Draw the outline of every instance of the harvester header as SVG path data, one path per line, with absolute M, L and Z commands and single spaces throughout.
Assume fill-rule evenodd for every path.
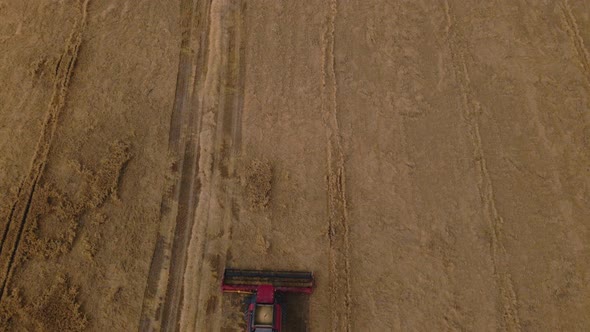
M 314 285 L 314 278 L 312 272 L 291 271 L 277 271 L 255 270 L 225 269 L 222 287 L 224 291 L 249 292 L 255 292 L 260 285 L 271 285 L 276 291 L 285 292 L 311 293 Z

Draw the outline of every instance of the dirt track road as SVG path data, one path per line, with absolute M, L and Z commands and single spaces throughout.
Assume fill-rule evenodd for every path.
M 294 296 L 288 304 L 287 331 L 581 331 L 590 329 L 590 249 L 589 240 L 590 188 L 590 15 L 584 1 L 366 1 L 176 0 L 165 5 L 147 1 L 8 2 L 0 2 L 0 148 L 0 330 L 185 331 L 241 331 L 241 297 L 219 293 L 220 278 L 225 267 L 312 270 L 318 285 L 312 297 Z

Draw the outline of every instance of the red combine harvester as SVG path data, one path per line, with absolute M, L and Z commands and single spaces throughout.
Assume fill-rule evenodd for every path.
M 313 290 L 314 279 L 312 272 L 281 271 L 243 270 L 233 269 L 226 269 L 223 276 L 222 289 L 225 292 L 234 292 L 251 294 L 248 303 L 248 307 L 246 315 L 247 325 L 247 332 L 280 332 L 282 323 L 282 309 L 281 305 L 277 300 L 276 293 L 293 292 L 311 294 Z

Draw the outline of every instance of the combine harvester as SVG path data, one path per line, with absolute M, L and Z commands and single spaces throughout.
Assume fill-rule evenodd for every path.
M 290 292 L 311 294 L 313 290 L 314 279 L 312 272 L 280 271 L 245 270 L 231 269 L 226 269 L 223 276 L 222 289 L 225 292 L 233 292 L 250 294 L 246 316 L 247 326 L 247 332 L 280 332 L 282 323 L 282 309 L 281 305 L 277 300 L 276 293 L 283 293 Z

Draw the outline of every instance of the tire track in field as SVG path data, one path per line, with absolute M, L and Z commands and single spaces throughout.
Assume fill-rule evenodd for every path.
M 241 18 L 246 3 L 221 0 L 203 2 L 195 1 L 189 9 L 187 0 L 183 6 L 183 33 L 178 76 L 177 91 L 171 123 L 170 152 L 176 161 L 172 170 L 180 173 L 172 187 L 169 195 L 163 198 L 160 232 L 152 260 L 144 297 L 140 326 L 140 330 L 217 330 L 220 325 L 219 285 L 228 249 L 234 207 L 235 161 L 241 147 L 241 111 L 243 103 L 244 67 L 244 54 Z M 196 49 L 196 57 L 192 56 L 192 49 Z M 221 215 L 213 211 L 221 211 Z
M 181 173 L 180 184 L 179 210 L 176 219 L 174 235 L 174 241 L 172 246 L 170 271 L 165 300 L 163 304 L 163 315 L 161 329 L 165 331 L 183 330 L 180 322 L 183 306 L 186 301 L 184 285 L 185 272 L 191 256 L 188 250 L 191 235 L 195 222 L 195 211 L 200 203 L 200 195 L 202 186 L 199 176 L 200 142 L 202 111 L 198 104 L 200 98 L 199 91 L 201 84 L 206 77 L 207 71 L 206 67 L 200 66 L 208 58 L 208 50 L 211 1 L 197 1 L 194 18 L 191 24 L 191 35 L 197 49 L 197 56 L 191 63 L 194 73 L 190 103 L 187 107 L 188 117 L 188 125 L 184 156 L 184 161 Z
M 181 16 L 180 20 L 181 32 L 181 41 L 179 59 L 179 63 L 173 108 L 170 122 L 169 143 L 169 150 L 171 154 L 175 154 L 178 158 L 182 153 L 183 135 L 186 129 L 184 122 L 189 107 L 188 103 L 190 95 L 189 86 L 192 74 L 192 61 L 193 59 L 191 50 L 193 38 L 193 25 L 195 9 L 195 0 L 182 0 L 180 6 Z
M 199 171 L 198 165 L 199 155 L 200 111 L 193 101 L 198 98 L 198 88 L 206 74 L 206 67 L 202 66 L 208 55 L 208 40 L 210 1 L 183 0 L 181 4 L 181 41 L 175 98 L 171 117 L 169 143 L 169 154 L 173 161 L 171 168 L 172 173 L 176 175 L 162 199 L 160 217 L 160 228 L 153 254 L 144 295 L 139 330 L 159 330 L 170 331 L 178 329 L 179 311 L 183 300 L 182 279 L 187 260 L 186 249 L 194 218 L 194 212 L 197 205 L 200 185 L 196 176 Z
M 327 29 L 323 37 L 322 94 L 322 110 L 327 142 L 327 161 L 328 173 L 327 180 L 328 202 L 328 234 L 330 250 L 330 294 L 332 331 L 351 331 L 350 315 L 351 311 L 350 269 L 349 252 L 349 221 L 347 208 L 345 169 L 343 151 L 338 122 L 336 97 L 337 93 L 334 50 L 335 46 L 335 22 L 337 14 L 337 0 L 332 0 L 329 4 L 329 11 L 327 21 Z
M 10 211 L 8 215 L 8 217 L 4 225 L 4 228 L 2 232 L 2 238 L 0 242 L 0 254 L 1 254 L 8 235 L 8 233 L 9 227 L 15 211 L 16 207 L 18 203 L 18 198 L 22 189 L 23 185 L 23 182 L 21 182 L 17 191 L 16 198 L 14 198 L 14 202 L 11 205 Z
M 572 45 L 577 56 L 584 75 L 589 85 L 590 83 L 590 55 L 587 48 L 585 47 L 583 38 L 582 37 L 576 20 L 568 0 L 562 0 L 560 6 L 562 17 L 562 23 L 570 38 Z
M 245 77 L 245 37 L 244 13 L 246 9 L 246 1 L 227 1 L 223 0 L 215 3 L 221 15 L 216 23 L 216 29 L 220 41 L 218 45 L 219 59 L 218 81 L 214 123 L 207 126 L 212 135 L 207 145 L 204 141 L 200 151 L 204 157 L 203 164 L 211 165 L 211 172 L 200 174 L 201 181 L 208 190 L 202 194 L 202 203 L 197 211 L 196 224 L 188 251 L 195 259 L 185 272 L 185 295 L 188 300 L 182 305 L 181 330 L 216 331 L 221 330 L 221 313 L 220 284 L 227 258 L 233 221 L 237 216 L 239 208 L 235 195 L 237 183 L 236 162 L 241 150 L 241 132 Z
M 507 255 L 503 240 L 502 228 L 503 220 L 496 208 L 493 186 L 484 153 L 478 117 L 482 110 L 480 104 L 474 99 L 465 57 L 466 52 L 461 32 L 454 22 L 449 1 L 445 0 L 444 4 L 447 21 L 446 29 L 449 48 L 451 53 L 453 69 L 461 92 L 461 105 L 465 120 L 468 126 L 469 134 L 474 146 L 475 160 L 477 165 L 476 169 L 479 178 L 478 189 L 480 195 L 483 211 L 483 216 L 487 222 L 491 236 L 490 250 L 494 276 L 500 293 L 500 300 L 503 310 L 503 327 L 509 331 L 522 331 L 518 310 L 518 302 L 507 263 Z
M 87 11 L 89 0 L 84 0 L 80 5 L 80 15 L 75 22 L 70 35 L 56 67 L 55 77 L 53 87 L 53 92 L 46 116 L 37 145 L 29 172 L 24 181 L 18 193 L 17 200 L 12 210 L 10 218 L 6 227 L 0 251 L 0 301 L 2 301 L 7 286 L 13 273 L 15 259 L 28 216 L 32 199 L 39 181 L 45 169 L 54 135 L 58 125 L 59 117 L 65 106 L 70 81 L 74 71 L 80 47 L 82 43 L 82 34 L 86 25 L 87 17 Z

